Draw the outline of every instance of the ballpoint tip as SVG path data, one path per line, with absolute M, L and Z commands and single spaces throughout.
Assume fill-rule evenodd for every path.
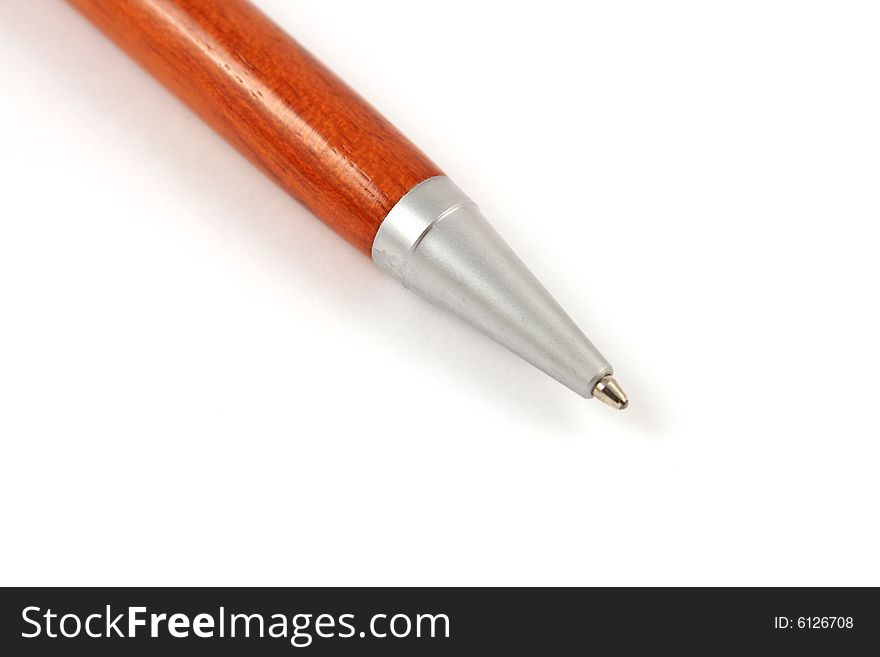
M 595 386 L 592 392 L 593 396 L 609 406 L 618 410 L 625 410 L 629 405 L 629 400 L 626 394 L 615 379 L 610 375 L 605 375 Z

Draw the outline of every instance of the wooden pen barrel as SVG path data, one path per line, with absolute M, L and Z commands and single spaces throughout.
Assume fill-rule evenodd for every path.
M 361 251 L 369 254 L 378 226 L 397 201 L 415 185 L 442 172 L 379 113 L 247 0 L 69 0 L 72 4 L 247 157 L 308 208 Z

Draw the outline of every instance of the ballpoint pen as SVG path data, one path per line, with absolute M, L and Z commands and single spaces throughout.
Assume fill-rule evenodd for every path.
M 73 5 L 248 158 L 333 229 L 407 287 L 454 314 L 585 398 L 595 397 L 617 409 L 626 409 L 629 399 L 613 377 L 612 367 L 482 216 L 475 203 L 432 162 L 366 102 L 247 0 L 69 0 Z

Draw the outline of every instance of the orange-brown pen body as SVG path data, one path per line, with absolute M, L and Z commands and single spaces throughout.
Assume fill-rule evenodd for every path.
M 380 223 L 403 195 L 419 183 L 442 172 L 431 161 L 364 100 L 247 0 L 69 0 L 72 4 L 261 169 L 352 244 L 368 255 Z

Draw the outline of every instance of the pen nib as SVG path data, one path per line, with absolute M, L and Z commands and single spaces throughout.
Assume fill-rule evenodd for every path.
M 627 408 L 629 404 L 629 399 L 616 380 L 608 374 L 597 383 L 592 392 L 593 396 L 609 406 L 619 410 L 623 410 Z

